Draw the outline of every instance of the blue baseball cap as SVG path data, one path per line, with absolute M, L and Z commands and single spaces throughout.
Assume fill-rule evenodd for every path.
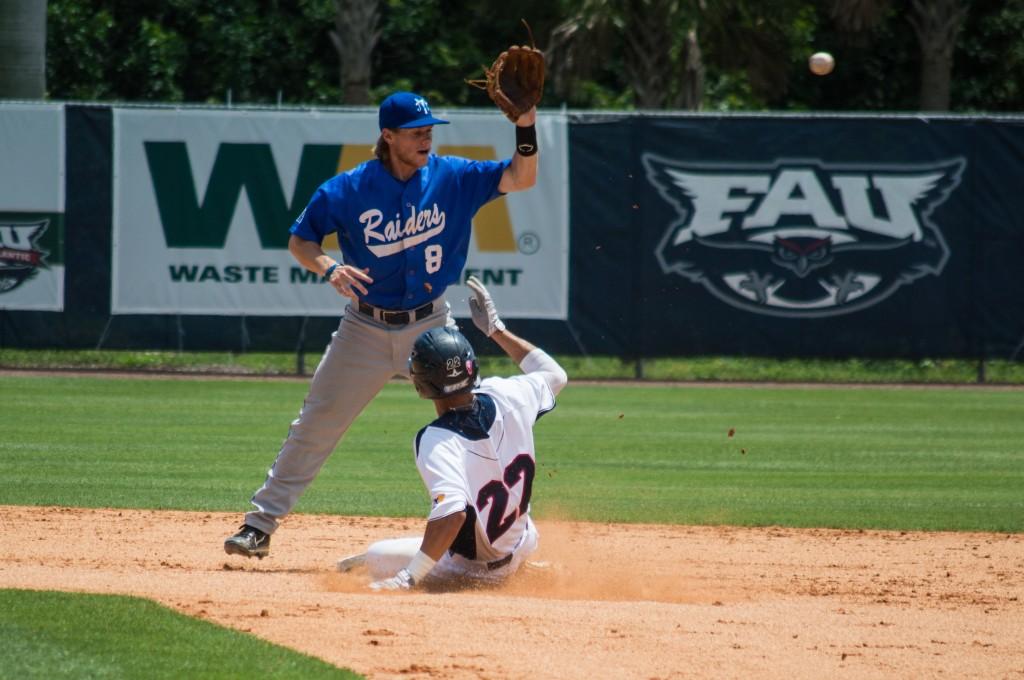
M 430 106 L 425 98 L 415 93 L 409 92 L 396 92 L 385 99 L 381 104 L 379 110 L 379 126 L 381 130 L 388 128 L 415 128 L 438 124 L 448 124 L 449 121 L 439 119 L 432 116 Z

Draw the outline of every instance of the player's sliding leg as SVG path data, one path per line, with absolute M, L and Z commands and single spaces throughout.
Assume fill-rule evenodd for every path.
M 371 579 L 375 581 L 391 577 L 401 569 L 407 566 L 412 557 L 419 551 L 422 541 L 422 535 L 403 538 L 381 540 L 371 544 L 365 554 L 365 563 L 368 569 Z

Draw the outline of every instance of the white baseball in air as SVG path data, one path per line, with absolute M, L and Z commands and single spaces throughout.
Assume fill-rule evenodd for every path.
M 809 57 L 809 67 L 812 73 L 821 76 L 831 73 L 835 66 L 835 61 L 832 55 L 827 52 L 816 52 Z

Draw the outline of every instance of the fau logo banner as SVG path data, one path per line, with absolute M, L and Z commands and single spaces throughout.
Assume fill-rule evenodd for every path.
M 932 221 L 933 212 L 959 187 L 967 162 L 961 157 L 920 165 L 865 164 L 857 165 L 831 164 L 812 159 L 782 159 L 763 164 L 701 163 L 682 162 L 648 153 L 641 158 L 649 181 L 678 213 L 657 246 L 656 255 L 664 272 L 677 274 L 703 286 L 722 301 L 737 308 L 776 317 L 809 318 L 833 316 L 867 308 L 892 295 L 899 287 L 942 272 L 950 253 L 940 225 Z

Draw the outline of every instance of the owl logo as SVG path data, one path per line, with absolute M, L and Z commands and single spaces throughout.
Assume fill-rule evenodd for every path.
M 900 288 L 929 275 L 940 275 L 951 253 L 933 214 L 959 185 L 967 163 L 961 158 L 920 165 L 832 165 L 812 159 L 782 159 L 766 164 L 711 164 L 682 162 L 647 153 L 641 157 L 649 182 L 678 215 L 667 227 L 654 253 L 664 273 L 681 276 L 700 285 L 728 305 L 758 314 L 795 318 L 818 318 L 853 312 L 879 303 Z
M 50 224 L 48 219 L 28 223 L 0 222 L 0 294 L 12 291 L 36 276 L 40 267 L 46 267 L 46 257 L 49 253 L 42 249 L 38 242 Z
M 771 261 L 780 266 L 791 270 L 800 278 L 804 278 L 812 271 L 830 264 L 833 260 L 831 253 L 831 238 L 784 238 L 776 236 L 773 243 L 774 249 Z

